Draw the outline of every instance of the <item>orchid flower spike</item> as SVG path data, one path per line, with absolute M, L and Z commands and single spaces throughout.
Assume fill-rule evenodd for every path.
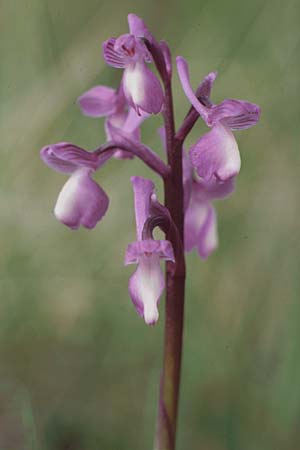
M 132 301 L 139 315 L 144 318 L 145 322 L 149 325 L 154 325 L 157 321 L 159 316 L 158 309 L 158 304 L 165 285 L 163 272 L 160 266 L 160 260 L 162 259 L 175 262 L 174 254 L 172 246 L 170 242 L 166 240 L 155 240 L 152 238 L 143 239 L 143 230 L 147 219 L 151 217 L 151 207 L 153 202 L 157 202 L 154 193 L 154 185 L 152 181 L 144 178 L 135 176 L 131 178 L 134 192 L 135 213 L 137 233 L 137 241 L 130 244 L 127 249 L 125 259 L 125 265 L 132 264 L 139 264 L 129 281 L 129 290 Z
M 260 115 L 260 109 L 258 105 L 241 100 L 231 99 L 226 99 L 222 103 L 215 105 L 210 101 L 210 93 L 217 74 L 214 72 L 210 73 L 203 81 L 197 90 L 195 95 L 191 86 L 190 81 L 188 65 L 185 59 L 179 56 L 176 60 L 178 73 L 183 89 L 187 97 L 193 106 L 205 122 L 212 130 L 201 137 L 190 150 L 190 158 L 200 177 L 207 181 L 214 177 L 221 181 L 225 181 L 238 174 L 241 166 L 241 161 L 237 143 L 231 130 L 240 130 L 248 128 L 254 125 L 258 122 Z
M 129 31 L 131 33 L 122 35 L 117 38 L 111 38 L 103 43 L 103 53 L 106 63 L 112 67 L 124 69 L 122 82 L 125 96 L 128 104 L 132 106 L 139 115 L 143 112 L 156 114 L 160 112 L 162 107 L 164 96 L 162 88 L 158 79 L 148 67 L 146 63 L 152 62 L 152 58 L 142 39 L 144 37 L 151 41 L 152 36 L 141 19 L 133 14 L 128 15 Z
M 41 151 L 41 159 L 50 167 L 59 172 L 70 174 L 70 178 L 65 184 L 59 194 L 54 210 L 54 214 L 58 220 L 72 229 L 78 229 L 81 225 L 89 229 L 94 228 L 106 213 L 109 203 L 108 197 L 104 191 L 91 177 L 92 173 L 102 165 L 111 155 L 108 154 L 101 157 L 101 161 L 95 153 L 88 152 L 72 144 L 66 142 L 62 142 L 57 144 L 44 147 Z

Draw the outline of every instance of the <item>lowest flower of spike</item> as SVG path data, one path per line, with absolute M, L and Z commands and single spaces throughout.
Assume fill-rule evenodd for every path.
M 104 128 L 107 140 L 90 152 L 66 141 L 44 147 L 41 151 L 41 158 L 51 168 L 69 176 L 58 197 L 54 210 L 57 219 L 71 229 L 94 228 L 106 213 L 109 203 L 108 196 L 93 178 L 94 173 L 113 157 L 122 160 L 137 157 L 163 181 L 165 203 L 161 205 L 156 198 L 153 180 L 139 176 L 132 176 L 136 225 L 136 241 L 129 244 L 126 251 L 125 264 L 136 264 L 136 269 L 129 279 L 129 294 L 136 310 L 148 326 L 156 324 L 159 318 L 158 306 L 164 289 L 166 293 L 164 356 L 160 387 L 159 402 L 155 442 L 155 450 L 175 450 L 176 424 L 181 362 L 185 284 L 185 253 L 197 248 L 199 256 L 205 260 L 218 246 L 217 220 L 214 201 L 228 197 L 234 190 L 235 180 L 240 170 L 241 163 L 239 150 L 233 132 L 251 127 L 259 120 L 260 108 L 255 104 L 241 100 L 227 99 L 218 104 L 212 102 L 210 96 L 217 72 L 209 73 L 194 93 L 190 83 L 188 65 L 184 58 L 177 57 L 177 67 L 183 90 L 192 105 L 179 129 L 175 130 L 174 106 L 172 100 L 172 57 L 167 43 L 163 41 L 158 42 L 150 32 L 142 19 L 132 13 L 128 15 L 129 33 L 106 40 L 103 44 L 103 56 L 108 65 L 122 69 L 123 73 L 119 86 L 115 88 L 99 85 L 91 88 L 79 97 L 78 103 L 84 115 L 97 118 L 105 117 Z M 167 158 L 165 163 L 156 152 L 142 142 L 140 128 L 143 121 L 161 112 L 165 126 L 160 131 Z M 200 117 L 211 130 L 197 139 L 187 153 L 184 149 L 184 142 L 195 123 Z M 157 226 L 164 235 L 161 239 L 156 239 L 153 232 Z M 156 66 L 158 77 L 149 69 L 150 62 Z M 164 261 L 165 273 L 162 266 Z
M 138 267 L 130 279 L 129 284 L 129 291 L 133 302 L 137 311 L 144 319 L 147 324 L 152 325 L 156 323 L 158 319 L 158 311 L 157 306 L 165 285 L 163 273 L 160 266 L 160 259 L 175 262 L 174 254 L 172 246 L 170 242 L 165 240 L 155 240 L 150 236 L 143 237 L 143 233 L 146 222 L 153 214 L 150 209 L 156 201 L 154 193 L 154 185 L 152 181 L 141 177 L 133 177 L 131 179 L 134 191 L 135 205 L 135 211 L 137 234 L 137 241 L 129 245 L 126 253 L 125 264 L 130 264 L 137 263 Z

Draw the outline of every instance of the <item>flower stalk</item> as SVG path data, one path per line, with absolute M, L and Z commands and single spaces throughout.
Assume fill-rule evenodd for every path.
M 176 260 L 176 267 L 173 271 L 170 263 L 166 262 L 166 288 L 165 321 L 163 366 L 161 376 L 155 440 L 154 445 L 154 450 L 174 450 L 175 446 L 179 396 L 184 314 L 185 274 L 185 264 L 184 253 L 180 252 Z M 182 177 L 182 144 L 180 140 L 175 139 L 175 126 L 171 83 L 168 79 L 165 83 L 165 105 L 163 114 L 165 125 L 167 158 L 170 169 L 170 174 L 164 181 L 165 205 L 168 209 L 174 224 L 178 231 L 179 238 L 183 247 L 184 206 L 183 201 L 184 195 Z M 171 243 L 174 238 L 170 228 L 166 237 Z

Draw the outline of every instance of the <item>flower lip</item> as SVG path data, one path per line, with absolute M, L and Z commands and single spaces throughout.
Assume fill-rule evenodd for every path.
M 84 167 L 76 170 L 67 181 L 60 192 L 54 209 L 54 214 L 58 220 L 72 229 L 78 229 L 81 225 L 89 229 L 94 228 L 98 222 L 102 219 L 108 209 L 109 201 L 108 197 L 104 191 L 91 177 L 92 170 Z
M 190 149 L 190 158 L 193 165 L 196 169 L 199 176 L 208 182 L 213 176 L 214 177 L 223 182 L 238 174 L 241 166 L 241 161 L 237 143 L 230 128 L 218 122 L 210 131 L 202 136 Z
M 139 315 L 144 318 L 147 325 L 155 325 L 159 318 L 158 305 L 165 285 L 163 273 L 160 266 L 159 258 L 156 254 L 152 254 L 150 257 L 142 256 L 139 259 L 139 263 L 137 269 L 130 278 L 129 283 L 129 291 L 134 305 Z
M 139 115 L 143 112 L 151 114 L 157 114 L 160 112 L 163 105 L 164 95 L 160 82 L 156 76 L 147 66 L 143 60 L 138 59 L 135 64 L 131 64 L 125 69 L 123 77 L 123 84 L 125 96 L 130 106 L 134 108 Z

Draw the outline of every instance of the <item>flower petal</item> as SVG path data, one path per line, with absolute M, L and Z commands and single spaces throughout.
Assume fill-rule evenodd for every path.
M 132 133 L 134 139 L 140 140 L 140 135 L 139 128 L 142 123 L 149 117 L 149 114 L 141 111 L 138 115 L 134 108 L 129 108 L 129 110 L 126 119 L 122 128 L 125 132 L 129 134 Z
M 145 113 L 138 115 L 134 109 L 130 108 L 127 114 L 126 112 L 113 115 L 105 121 L 105 128 L 107 140 L 118 140 L 120 130 L 122 130 L 126 133 L 133 139 L 136 141 L 141 141 L 141 134 L 139 126 L 149 115 Z M 134 155 L 131 153 L 120 149 L 115 151 L 114 157 L 118 159 L 133 159 Z
M 246 129 L 255 125 L 258 121 L 260 117 L 260 109 L 258 105 L 248 102 L 241 100 L 231 99 L 227 99 L 221 103 L 212 107 L 209 112 L 208 122 L 211 127 L 220 121 L 233 130 L 239 130 Z
M 123 128 L 126 118 L 126 113 L 124 112 L 125 113 L 116 114 L 106 119 L 105 124 L 105 128 L 106 136 L 108 141 L 113 140 L 115 139 L 115 135 L 118 130 L 122 128 Z M 125 151 L 121 149 L 116 149 L 114 152 L 114 157 L 117 159 L 132 159 L 135 157 L 132 153 Z M 133 133 L 135 138 L 139 140 L 140 136 L 139 130 L 138 128 L 137 132 Z
M 96 154 L 85 150 L 77 146 L 67 142 L 59 143 L 43 147 L 40 152 L 40 156 L 44 163 L 55 170 L 59 172 L 66 173 L 71 173 L 75 171 L 78 167 L 88 167 L 94 170 L 98 167 L 98 158 Z
M 190 156 L 192 164 L 196 169 L 200 177 L 204 178 L 204 180 L 209 180 L 214 176 L 219 180 L 224 181 L 238 174 L 240 169 L 241 164 L 240 155 L 236 141 L 230 129 L 220 123 L 219 123 L 214 126 L 212 130 L 201 137 L 195 145 L 190 150 Z
M 142 316 L 148 325 L 153 325 L 157 322 L 159 315 L 157 307 L 165 285 L 163 272 L 160 266 L 159 256 L 155 254 L 152 254 L 148 256 L 141 256 L 136 270 L 129 280 L 129 289 L 130 295 L 138 313 Z
M 193 106 L 207 124 L 208 112 L 208 108 L 201 104 L 197 98 L 191 86 L 190 81 L 189 70 L 187 61 L 183 57 L 179 56 L 176 59 L 177 69 L 181 84 L 185 94 Z
M 227 197 L 234 191 L 235 187 L 235 176 L 223 182 L 213 177 L 210 181 L 200 180 L 194 181 L 192 189 L 192 194 L 196 201 L 203 202 L 203 201 L 219 199 L 223 199 Z
M 198 238 L 200 230 L 205 223 L 207 216 L 208 212 L 209 204 L 208 202 L 197 202 L 193 197 L 185 214 L 184 231 L 184 247 L 186 252 L 189 252 L 198 245 Z
M 175 262 L 175 258 L 173 249 L 172 245 L 169 241 L 165 240 L 158 240 L 148 239 L 134 242 L 128 245 L 125 257 L 124 265 L 130 264 L 137 263 L 140 257 L 145 255 L 154 254 L 158 255 L 160 259 L 162 259 Z
M 217 248 L 218 242 L 215 211 L 212 205 L 207 201 L 199 202 L 194 199 L 193 198 L 185 215 L 184 233 L 185 231 L 184 242 L 185 251 L 190 252 L 193 248 L 197 248 L 200 256 L 204 259 L 206 258 Z
M 154 183 L 150 180 L 137 176 L 131 177 L 131 182 L 133 186 L 134 194 L 134 199 L 135 213 L 137 233 L 137 239 L 142 241 L 142 233 L 144 225 L 150 214 L 151 196 L 154 191 Z
M 130 34 L 134 35 L 136 37 L 146 37 L 150 41 L 149 37 L 151 38 L 152 36 L 145 24 L 143 20 L 143 19 L 132 13 L 131 13 L 129 14 L 128 15 L 128 22 Z
M 109 200 L 106 194 L 102 189 L 95 181 L 91 179 L 91 169 L 81 168 L 73 173 L 60 192 L 54 209 L 54 213 L 57 219 L 72 229 L 77 229 L 81 225 L 87 228 L 94 228 L 99 220 L 104 216 L 108 208 Z
M 200 230 L 198 238 L 198 252 L 201 258 L 205 259 L 217 248 L 218 244 L 217 223 L 215 209 L 210 205 L 208 210 L 206 219 L 203 225 Z
M 217 72 L 211 72 L 204 78 L 200 85 L 197 89 L 196 94 L 196 96 L 201 98 L 202 103 L 203 103 L 207 106 L 212 106 L 212 104 L 210 100 L 210 96 L 213 85 L 215 80 L 217 76 Z
M 138 61 L 137 63 L 129 65 L 124 71 L 123 80 L 123 86 L 125 95 L 128 102 L 137 112 L 139 115 L 141 110 L 150 114 L 152 113 L 156 114 L 159 113 L 162 107 L 164 97 L 161 85 L 158 79 L 151 71 L 144 62 Z
M 116 39 L 114 38 L 110 38 L 102 44 L 103 51 L 103 55 L 106 62 L 109 65 L 116 68 L 125 68 L 131 62 L 131 58 L 125 55 L 124 52 L 120 51 L 116 51 L 114 47 L 115 47 Z
M 112 114 L 116 111 L 117 95 L 116 91 L 114 89 L 104 86 L 95 86 L 86 92 L 77 99 L 78 103 L 83 113 L 88 116 L 95 117 L 100 117 L 107 116 Z

